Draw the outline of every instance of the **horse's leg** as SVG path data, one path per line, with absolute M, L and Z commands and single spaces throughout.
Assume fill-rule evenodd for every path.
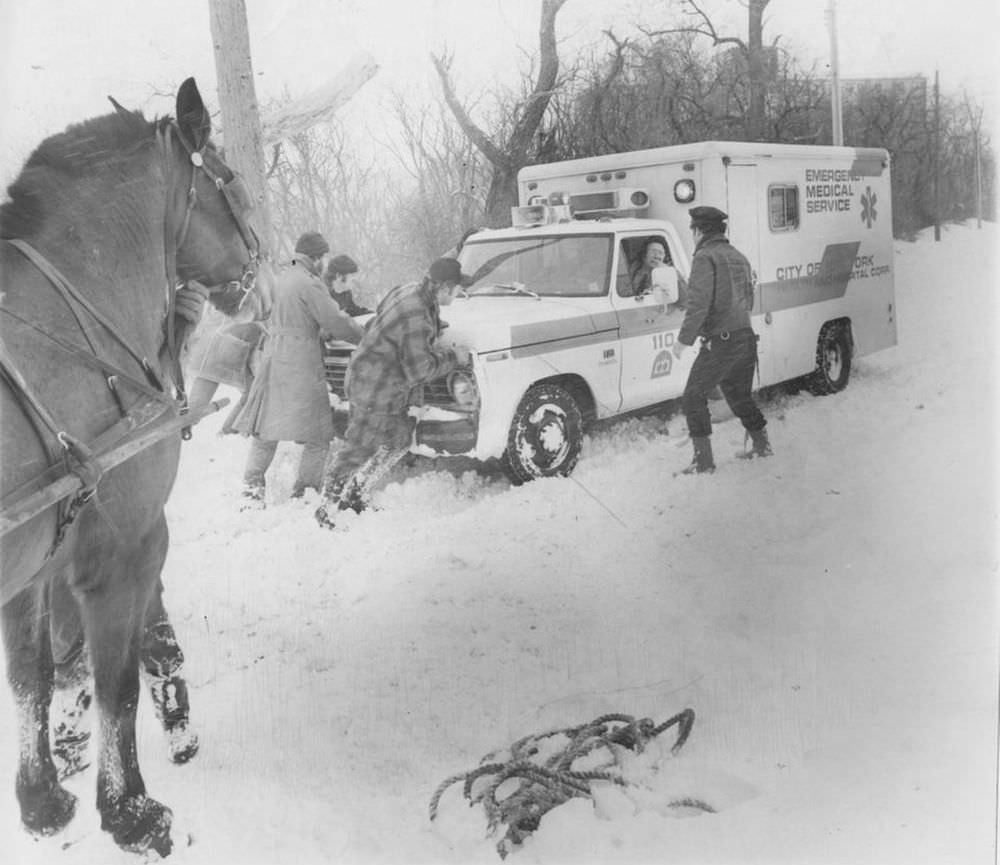
M 48 580 L 21 592 L 2 608 L 2 618 L 8 680 L 12 689 L 18 718 L 20 753 L 18 773 L 15 786 L 23 824 L 28 831 L 40 835 L 51 835 L 65 827 L 74 816 L 77 799 L 59 784 L 49 745 L 49 708 L 52 696 L 54 671 L 48 619 Z
M 91 582 L 86 577 L 77 589 L 94 677 L 96 704 L 100 721 L 100 748 L 98 762 L 97 805 L 102 819 L 102 828 L 111 833 L 116 843 L 128 851 L 138 852 L 152 849 L 164 857 L 173 849 L 169 831 L 173 814 L 164 805 L 147 796 L 138 763 L 136 744 L 136 714 L 139 689 L 139 659 L 147 605 L 166 556 L 167 546 L 167 524 L 161 513 L 154 530 L 127 551 L 117 551 L 102 557 L 107 572 Z
M 50 585 L 49 628 L 55 673 L 54 682 L 55 686 L 50 709 L 51 750 L 61 780 L 84 770 L 89 764 L 90 722 L 89 708 L 93 697 L 92 683 L 78 604 L 66 580 L 56 576 Z
M 185 763 L 197 753 L 199 742 L 189 723 L 190 708 L 187 685 L 180 672 L 184 657 L 162 601 L 163 587 L 159 577 L 147 611 L 141 654 L 142 673 L 150 692 L 156 714 L 167 735 L 169 757 L 175 763 Z
M 91 672 L 86 648 L 81 637 L 73 654 L 55 667 L 55 689 L 51 705 L 50 717 L 52 736 L 52 754 L 61 780 L 83 771 L 90 766 L 89 747 L 91 738 L 90 711 L 93 695 Z

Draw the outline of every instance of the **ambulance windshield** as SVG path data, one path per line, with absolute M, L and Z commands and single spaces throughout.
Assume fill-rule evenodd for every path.
M 465 290 L 469 297 L 489 295 L 504 296 L 599 296 L 607 294 L 612 254 L 612 236 L 607 234 L 546 236 L 534 234 L 528 237 L 477 240 L 470 238 L 463 247 L 460 257 L 463 272 L 470 275 L 475 282 Z

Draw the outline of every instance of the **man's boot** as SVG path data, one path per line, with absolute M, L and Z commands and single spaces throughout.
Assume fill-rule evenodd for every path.
M 680 473 L 684 475 L 698 473 L 711 473 L 715 471 L 715 466 L 711 444 L 711 440 L 709 436 L 701 436 L 697 437 L 692 437 L 692 441 L 694 452 L 692 463 Z
M 239 510 L 243 512 L 261 510 L 265 510 L 265 485 L 262 483 L 244 483 Z
M 756 457 L 767 457 L 773 455 L 773 451 L 769 442 L 768 436 L 765 428 L 747 431 L 747 435 L 752 443 L 752 447 L 748 450 L 744 446 L 744 452 L 737 454 L 737 458 L 742 459 L 752 459 Z
M 322 493 L 324 501 L 313 514 L 320 528 L 332 529 L 336 527 L 336 511 L 346 509 L 340 502 L 343 491 L 350 478 L 346 477 L 336 477 L 328 475 Z

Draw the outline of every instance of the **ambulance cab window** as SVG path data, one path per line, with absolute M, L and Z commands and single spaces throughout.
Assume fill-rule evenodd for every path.
M 789 231 L 797 229 L 799 225 L 799 194 L 797 185 L 771 185 L 769 189 L 768 201 L 769 205 L 769 226 L 772 231 Z
M 637 296 L 649 291 L 651 287 L 650 278 L 652 266 L 673 265 L 669 244 L 661 234 L 622 239 L 619 253 L 617 277 L 617 291 L 620 296 Z

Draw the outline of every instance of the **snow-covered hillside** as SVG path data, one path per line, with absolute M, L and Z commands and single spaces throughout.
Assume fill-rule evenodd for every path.
M 201 752 L 189 766 L 171 765 L 145 697 L 140 712 L 142 766 L 150 792 L 175 810 L 177 865 L 292 863 L 493 863 L 499 861 L 480 808 L 469 809 L 456 786 L 444 795 L 438 821 L 427 820 L 428 799 L 441 781 L 524 734 L 587 721 L 609 710 L 663 720 L 686 706 L 698 713 L 693 735 L 676 757 L 669 756 L 670 733 L 645 769 L 646 788 L 606 791 L 597 807 L 583 799 L 558 807 L 509 861 L 526 863 L 978 863 L 995 862 L 997 713 L 997 226 L 968 224 L 896 246 L 899 347 L 856 361 L 850 386 L 837 396 L 781 395 L 765 403 L 775 458 L 744 463 L 726 458 L 744 445 L 742 429 L 731 419 L 715 427 L 716 475 L 673 478 L 690 459 L 681 419 L 634 419 L 610 425 L 589 437 L 574 476 L 514 487 L 495 477 L 424 470 L 382 491 L 379 511 L 345 517 L 335 532 L 320 531 L 311 519 L 316 500 L 288 501 L 294 448 L 280 453 L 265 512 L 239 514 L 238 491 L 246 440 L 215 435 L 222 418 L 208 418 L 185 447 L 178 484 L 169 506 L 173 540 L 165 574 L 167 601 L 185 650 Z M 69 783 L 83 802 L 65 835 L 37 843 L 19 830 L 13 788 L 16 760 L 13 714 L 6 689 L 0 696 L 0 835 L 6 863 L 132 863 L 97 827 L 93 769 Z M 717 812 L 683 817 L 661 805 L 675 794 L 703 799 Z

